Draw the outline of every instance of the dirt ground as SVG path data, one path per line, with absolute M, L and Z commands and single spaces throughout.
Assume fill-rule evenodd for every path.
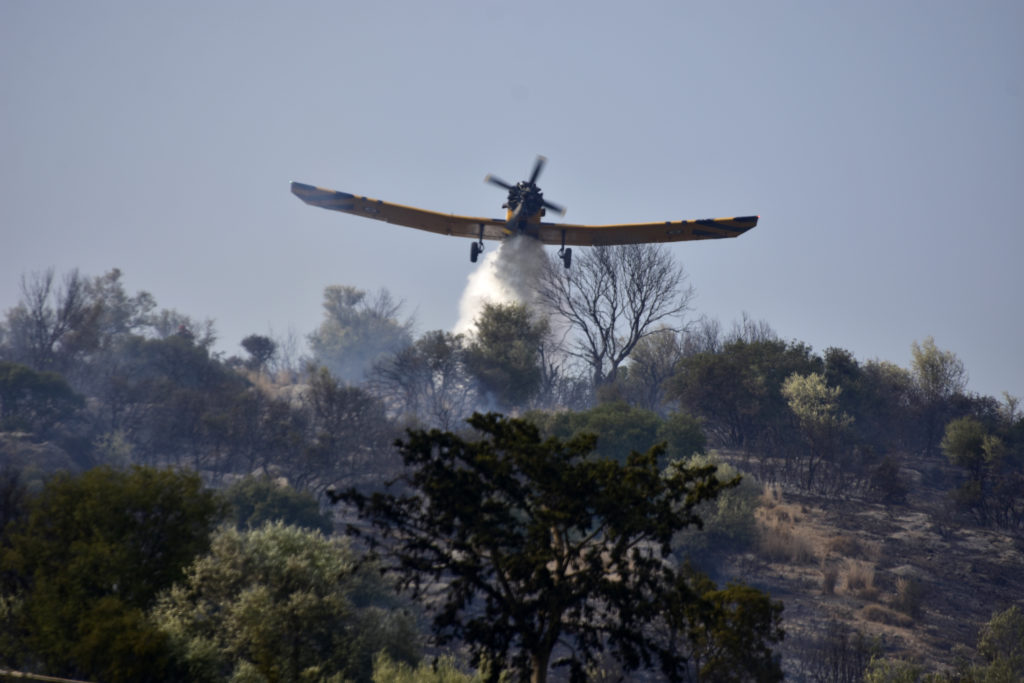
M 803 495 L 769 487 L 756 514 L 763 543 L 757 550 L 732 559 L 723 573 L 764 590 L 783 602 L 786 640 L 781 650 L 788 680 L 807 679 L 798 673 L 830 624 L 839 623 L 866 637 L 866 642 L 891 657 L 918 663 L 933 671 L 951 668 L 957 655 L 973 654 L 980 625 L 1015 603 L 1024 607 L 1024 536 L 980 528 L 951 517 L 947 493 L 917 486 L 903 506 L 886 506 L 857 499 Z

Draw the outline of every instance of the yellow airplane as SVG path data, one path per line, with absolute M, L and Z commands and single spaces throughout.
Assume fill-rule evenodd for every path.
M 491 175 L 486 176 L 485 181 L 503 188 L 508 192 L 507 202 L 502 206 L 508 211 L 505 219 L 474 217 L 446 214 L 391 203 L 296 182 L 291 182 L 291 192 L 307 204 L 436 233 L 476 239 L 471 246 L 470 258 L 473 263 L 484 249 L 484 239 L 497 240 L 516 234 L 524 234 L 550 245 L 560 245 L 559 255 L 565 267 L 570 268 L 572 251 L 568 246 L 591 246 L 699 240 L 736 237 L 757 226 L 758 216 L 608 225 L 579 225 L 545 222 L 541 220 L 549 210 L 562 215 L 565 209 L 544 199 L 543 193 L 535 183 L 547 159 L 539 155 L 529 179 L 513 185 Z

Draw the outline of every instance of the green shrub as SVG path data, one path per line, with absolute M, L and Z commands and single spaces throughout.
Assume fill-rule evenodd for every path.
M 151 616 L 189 667 L 189 680 L 343 680 L 368 680 L 372 674 L 374 656 L 383 649 L 397 660 L 416 661 L 418 637 L 411 616 L 389 592 L 374 567 L 362 564 L 358 555 L 349 548 L 345 538 L 326 537 L 319 532 L 273 522 L 241 532 L 226 524 L 213 537 L 210 552 L 193 562 L 180 583 L 162 595 Z
M 684 554 L 699 555 L 710 550 L 721 552 L 744 552 L 757 542 L 757 525 L 754 515 L 761 493 L 761 487 L 752 476 L 742 473 L 734 467 L 719 460 L 712 455 L 695 455 L 689 459 L 674 461 L 687 466 L 717 465 L 716 478 L 723 483 L 740 477 L 739 484 L 720 493 L 716 499 L 704 502 L 695 509 L 703 523 L 703 530 L 691 529 L 677 534 L 674 543 Z
M 477 673 L 469 674 L 459 671 L 452 657 L 442 657 L 432 662 L 422 662 L 415 668 L 404 662 L 396 662 L 385 653 L 381 652 L 375 657 L 372 683 L 481 683 L 482 677 Z
M 266 522 L 279 521 L 285 524 L 317 530 L 329 536 L 333 530 L 333 524 L 329 517 L 321 512 L 318 502 L 310 493 L 294 489 L 284 483 L 279 483 L 266 477 L 249 476 L 238 480 L 221 494 L 230 507 L 232 520 L 238 530 L 259 528 Z
M 864 683 L 917 683 L 925 673 L 920 666 L 899 660 L 889 660 L 872 657 L 870 664 L 864 673 Z

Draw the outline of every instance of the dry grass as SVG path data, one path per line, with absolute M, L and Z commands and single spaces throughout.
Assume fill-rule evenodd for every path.
M 812 541 L 798 530 L 789 529 L 781 527 L 777 527 L 770 529 L 762 528 L 759 546 L 760 554 L 771 562 L 798 564 L 812 563 L 816 558 Z
M 866 620 L 874 622 L 902 628 L 911 628 L 915 621 L 910 617 L 902 613 L 898 612 L 877 604 L 866 605 L 859 614 Z
M 882 546 L 879 542 L 860 539 L 851 535 L 838 535 L 829 540 L 827 548 L 828 552 L 837 556 L 878 562 L 882 555 Z
M 770 508 L 782 502 L 782 491 L 781 486 L 777 483 L 772 483 L 768 484 L 765 484 L 761 499 L 761 504 L 763 507 Z
M 779 563 L 804 564 L 813 562 L 817 559 L 815 534 L 809 528 L 799 525 L 805 516 L 800 506 L 783 503 L 781 493 L 777 486 L 767 486 L 761 500 L 762 504 L 755 512 L 759 533 L 759 542 L 758 547 L 761 555 L 769 561 Z
M 863 546 L 859 540 L 852 536 L 848 536 L 844 535 L 835 537 L 830 540 L 828 546 L 829 552 L 845 557 L 856 558 L 864 558 L 864 553 Z
M 846 591 L 864 599 L 874 599 L 879 592 L 875 585 L 875 564 L 863 561 L 848 559 L 846 563 L 845 580 Z
M 1024 551 L 1010 536 L 976 528 L 947 516 L 945 500 L 937 497 L 937 489 L 930 487 L 917 491 L 905 507 L 887 508 L 861 499 L 834 499 L 779 491 L 779 487 L 765 487 L 756 515 L 765 550 L 778 558 L 809 553 L 792 549 L 794 534 L 810 540 L 818 561 L 803 565 L 774 562 L 759 556 L 741 566 L 748 581 L 764 587 L 773 597 L 785 601 L 787 629 L 786 648 L 795 661 L 803 656 L 804 643 L 815 643 L 824 620 L 834 618 L 870 643 L 878 642 L 885 657 L 928 662 L 930 671 L 952 671 L 956 661 L 950 650 L 958 643 L 974 644 L 978 626 L 1004 607 L 1005 595 L 1024 595 Z M 950 526 L 944 539 L 933 526 L 937 519 Z M 911 463 L 916 467 L 929 466 L 925 460 Z

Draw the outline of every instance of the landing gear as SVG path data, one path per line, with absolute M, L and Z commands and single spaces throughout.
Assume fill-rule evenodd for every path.
M 471 244 L 471 253 L 470 251 L 471 262 L 476 263 L 480 254 L 484 251 L 484 244 L 483 240 L 484 234 L 484 226 L 482 223 L 479 227 L 479 233 L 478 240 Z
M 572 257 L 572 252 L 571 248 L 565 248 L 565 230 L 561 230 L 561 240 L 562 242 L 561 247 L 558 253 L 559 257 L 561 258 L 566 269 L 570 268 Z

